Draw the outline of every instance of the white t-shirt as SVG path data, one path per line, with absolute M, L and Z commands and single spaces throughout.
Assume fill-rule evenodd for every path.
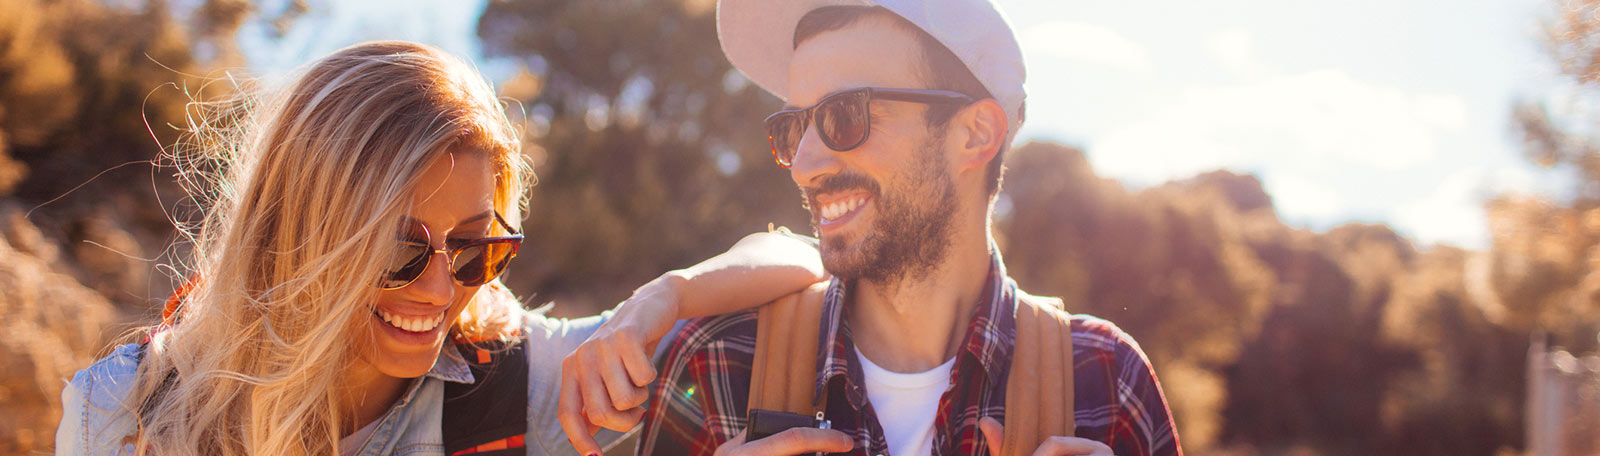
M 954 358 L 928 371 L 917 373 L 897 373 L 886 370 L 867 359 L 858 349 L 856 354 L 861 363 L 864 374 L 868 398 L 882 426 L 891 456 L 931 455 L 935 433 L 934 425 L 940 398 L 949 386 Z

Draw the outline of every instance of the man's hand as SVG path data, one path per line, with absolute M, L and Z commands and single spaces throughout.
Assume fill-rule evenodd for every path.
M 1033 453 L 1034 456 L 1056 456 L 1113 455 L 1112 449 L 1103 443 L 1083 438 L 1060 436 L 1053 436 L 1044 441 Z M 1003 440 L 1003 426 L 999 421 L 991 417 L 985 417 L 980 421 L 979 426 L 989 447 L 991 454 L 1000 454 L 1001 445 Z
M 627 301 L 619 305 L 614 315 L 571 354 L 563 360 L 561 392 L 558 407 L 558 420 L 578 454 L 590 455 L 603 453 L 593 436 L 601 427 L 622 432 L 628 431 L 638 424 L 646 411 L 642 406 L 650 396 L 647 387 L 657 376 L 650 356 L 657 341 L 670 330 L 676 319 L 679 303 L 674 280 L 683 280 L 669 273 L 639 288 Z
M 838 430 L 809 428 L 792 428 L 750 443 L 745 442 L 746 431 L 742 431 L 729 441 L 725 442 L 716 449 L 715 456 L 791 456 L 822 452 L 829 453 L 837 453 L 850 451 L 854 447 L 854 443 L 849 436 Z

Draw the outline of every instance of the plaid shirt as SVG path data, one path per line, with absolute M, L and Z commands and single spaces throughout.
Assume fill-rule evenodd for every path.
M 646 415 L 639 454 L 682 455 L 708 455 L 745 428 L 757 326 L 757 314 L 752 310 L 690 321 L 675 336 L 661 370 L 663 375 L 652 391 L 652 406 Z M 1135 341 L 1108 321 L 1075 314 L 1071 319 L 1074 360 L 1076 436 L 1106 443 L 1120 456 L 1181 455 L 1166 400 L 1147 359 Z M 966 331 L 966 346 L 957 354 L 950 385 L 939 400 L 933 445 L 935 455 L 982 455 L 990 452 L 977 425 L 981 417 L 994 417 L 1004 422 L 1005 387 L 1015 338 L 1016 283 L 1006 276 L 998 253 L 993 254 L 986 288 Z M 855 356 L 850 326 L 843 316 L 847 283 L 835 278 L 825 296 L 818 352 L 816 394 L 826 394 L 825 413 L 834 428 L 853 436 L 856 443 L 852 455 L 885 455 L 889 453 L 884 433 L 865 391 L 864 374 Z

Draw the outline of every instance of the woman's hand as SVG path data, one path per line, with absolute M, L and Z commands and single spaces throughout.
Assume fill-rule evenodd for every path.
M 657 376 L 650 357 L 658 341 L 681 319 L 723 314 L 754 307 L 801 290 L 827 277 L 815 247 L 786 233 L 770 232 L 745 236 L 726 252 L 688 268 L 670 272 L 637 289 L 594 334 L 563 361 L 562 386 L 557 417 L 572 444 L 580 454 L 598 454 L 602 451 L 592 437 L 600 427 L 626 432 L 642 420 L 649 385 Z
M 650 396 L 647 387 L 657 376 L 650 355 L 657 342 L 671 329 L 679 314 L 678 286 L 686 280 L 680 274 L 668 273 L 638 289 L 631 297 L 616 308 L 613 316 L 571 354 L 564 359 L 562 369 L 563 382 L 558 408 L 558 419 L 575 449 L 581 454 L 599 454 L 602 450 L 592 437 L 601 427 L 623 432 L 630 430 L 642 419 L 645 410 L 642 406 Z

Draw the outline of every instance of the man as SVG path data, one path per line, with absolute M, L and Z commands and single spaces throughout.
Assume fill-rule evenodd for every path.
M 795 429 L 749 443 L 744 439 L 758 321 L 754 310 L 691 321 L 674 334 L 645 420 L 640 454 L 800 454 L 820 451 L 856 454 L 981 454 L 997 452 L 1004 426 L 1006 378 L 1017 332 L 1014 314 L 1020 292 L 1008 277 L 990 231 L 992 207 L 1000 185 L 1002 157 L 1023 118 L 1023 65 L 1019 46 L 1005 18 L 989 0 L 778 0 L 722 0 L 718 7 L 719 38 L 730 61 L 753 81 L 787 102 L 786 108 L 768 119 L 768 132 L 779 164 L 788 167 L 812 214 L 824 267 L 834 276 L 822 305 L 816 382 L 824 412 L 834 430 Z M 1135 342 L 1109 322 L 1082 315 L 1070 317 L 1074 408 L 1076 436 L 1054 436 L 1038 448 L 1044 454 L 1178 455 L 1177 438 L 1165 400 L 1147 360 Z

